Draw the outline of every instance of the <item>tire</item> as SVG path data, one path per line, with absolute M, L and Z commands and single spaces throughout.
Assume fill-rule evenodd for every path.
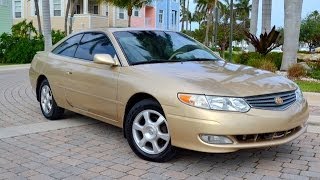
M 124 128 L 126 137 L 129 144 L 134 153 L 141 158 L 149 161 L 158 162 L 165 162 L 171 160 L 175 156 L 176 152 L 175 147 L 171 146 L 171 141 L 170 134 L 168 128 L 168 124 L 165 118 L 164 113 L 160 105 L 155 101 L 151 99 L 146 99 L 139 102 L 132 107 L 126 117 L 125 127 Z
M 38 94 L 39 94 L 40 100 L 39 102 L 42 113 L 45 117 L 46 118 L 50 120 L 56 120 L 61 118 L 64 113 L 64 109 L 58 106 L 55 101 L 50 87 L 49 83 L 47 79 L 46 79 L 41 82 Z

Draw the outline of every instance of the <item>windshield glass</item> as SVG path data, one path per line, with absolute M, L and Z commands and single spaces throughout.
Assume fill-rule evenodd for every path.
M 211 52 L 202 45 L 194 40 L 180 33 L 167 31 L 120 31 L 118 32 L 114 32 L 114 35 L 118 41 L 124 52 L 128 60 L 131 65 L 139 64 L 156 63 L 169 62 L 192 61 L 206 61 L 215 60 L 219 59 Z

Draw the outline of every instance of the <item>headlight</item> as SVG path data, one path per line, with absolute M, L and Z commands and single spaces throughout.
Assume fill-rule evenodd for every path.
M 188 94 L 178 94 L 178 97 L 180 101 L 186 104 L 193 106 L 207 109 L 218 110 L 228 111 L 241 112 L 246 112 L 250 110 L 250 106 L 248 105 L 244 99 L 240 98 L 227 97 L 211 96 L 200 95 Z
M 304 101 L 303 93 L 302 92 L 299 87 L 295 92 L 296 97 L 296 101 L 300 103 Z

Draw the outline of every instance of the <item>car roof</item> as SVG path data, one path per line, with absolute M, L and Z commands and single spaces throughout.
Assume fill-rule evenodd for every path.
M 156 28 L 135 28 L 129 27 L 131 28 L 101 28 L 89 29 L 85 30 L 77 31 L 77 33 L 89 32 L 96 31 L 111 32 L 111 33 L 115 32 L 124 31 L 166 31 L 177 32 L 173 30 L 158 29 Z

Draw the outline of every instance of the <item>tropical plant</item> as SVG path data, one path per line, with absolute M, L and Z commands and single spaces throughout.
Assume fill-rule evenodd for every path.
M 198 11 L 203 12 L 207 15 L 206 18 L 207 23 L 205 35 L 205 39 L 204 44 L 207 46 L 209 46 L 209 31 L 211 26 L 213 22 L 213 12 L 216 7 L 218 0 L 198 0 L 197 9 Z
M 118 8 L 123 8 L 127 9 L 128 21 L 128 27 L 131 27 L 131 17 L 133 12 L 133 8 L 141 8 L 143 6 L 152 2 L 152 0 L 98 0 L 99 2 L 103 2 L 113 4 L 115 6 L 120 7 Z
M 32 21 L 28 22 L 25 20 L 22 21 L 12 26 L 11 31 L 12 29 L 12 35 L 16 37 L 26 38 L 30 39 L 32 35 L 37 35 L 38 33 L 33 25 L 33 23 Z
M 199 29 L 200 27 L 202 22 L 204 21 L 205 17 L 205 13 L 199 11 L 195 11 L 192 17 L 193 21 L 198 23 L 199 25 Z
M 307 43 L 309 43 L 308 44 L 310 51 L 313 46 L 320 46 L 320 15 L 318 11 L 314 11 L 303 20 L 301 26 L 300 37 L 300 41 Z
M 236 10 L 235 10 L 237 17 L 237 19 L 241 21 L 243 25 L 244 28 L 248 28 L 249 22 L 249 16 L 252 6 L 250 3 L 250 0 L 237 0 L 237 3 L 235 5 Z
M 258 52 L 263 55 L 265 55 L 275 48 L 280 46 L 281 44 L 279 40 L 280 38 L 280 32 L 276 30 L 275 31 L 275 26 L 274 26 L 269 33 L 265 32 L 260 35 L 260 39 L 256 36 L 252 34 L 249 32 L 245 31 L 245 35 L 247 36 L 247 40 L 255 47 L 256 52 Z

